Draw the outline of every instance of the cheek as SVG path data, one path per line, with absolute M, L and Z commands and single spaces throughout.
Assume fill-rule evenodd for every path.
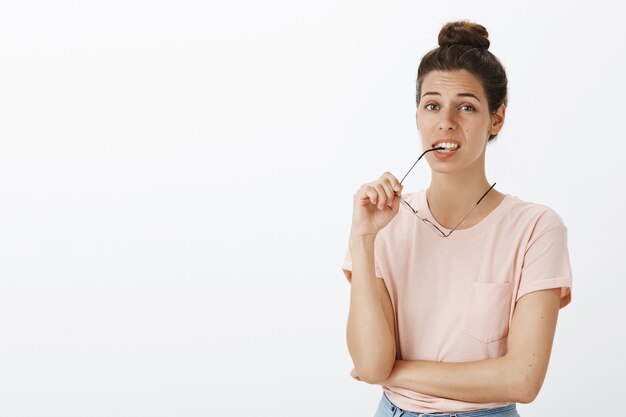
M 429 117 L 419 116 L 421 117 L 417 117 L 417 125 L 420 129 L 421 130 L 425 131 L 431 129 L 433 124 L 431 119 L 427 118 Z

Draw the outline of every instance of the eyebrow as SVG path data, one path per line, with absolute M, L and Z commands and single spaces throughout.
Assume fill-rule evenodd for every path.
M 475 98 L 479 103 L 480 101 L 477 96 L 472 93 L 460 93 L 456 95 L 458 96 L 456 97 L 471 97 Z M 441 94 L 437 92 L 427 92 L 422 95 L 422 97 L 423 97 L 427 95 L 437 95 L 441 96 Z

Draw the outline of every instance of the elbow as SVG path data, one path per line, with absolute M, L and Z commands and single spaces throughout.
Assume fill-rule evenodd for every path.
M 392 350 L 384 352 L 378 349 L 374 352 L 358 352 L 362 354 L 360 355 L 351 354 L 354 366 L 354 370 L 360 380 L 368 383 L 381 385 L 388 379 L 392 372 L 396 361 L 396 354 L 395 345 L 392 345 Z M 362 353 L 368 353 L 365 355 Z
M 543 383 L 545 373 L 545 369 L 543 372 L 535 367 L 531 371 L 526 362 L 516 359 L 510 355 L 505 355 L 509 361 L 507 365 L 508 396 L 509 400 L 517 403 L 528 404 L 533 402 L 537 397 Z
M 515 393 L 514 397 L 516 403 L 528 404 L 533 402 L 536 398 L 540 390 L 540 384 L 537 384 L 527 379 L 517 384 L 515 388 Z
M 538 393 L 529 392 L 531 393 L 523 393 L 522 395 L 518 396 L 516 401 L 517 403 L 528 404 L 532 403 L 536 398 L 537 394 Z
M 360 380 L 366 382 L 370 384 L 376 384 L 381 385 L 388 379 L 391 374 L 393 367 L 395 363 L 395 358 L 391 363 L 379 364 L 378 366 L 360 367 L 355 366 L 355 370 Z
M 356 371 L 358 376 L 361 381 L 366 382 L 370 384 L 375 384 L 382 385 L 389 377 L 391 373 L 391 370 L 373 370 L 362 372 L 362 373 L 357 369 Z

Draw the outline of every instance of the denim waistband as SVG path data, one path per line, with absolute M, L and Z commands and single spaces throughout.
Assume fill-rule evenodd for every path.
M 453 413 L 421 413 L 413 411 L 404 410 L 392 403 L 383 391 L 383 395 L 381 400 L 384 406 L 389 409 L 393 416 L 412 417 L 426 417 L 430 416 L 435 417 L 481 417 L 485 416 L 494 417 L 519 417 L 516 408 L 516 403 L 512 403 L 508 405 L 500 407 Z

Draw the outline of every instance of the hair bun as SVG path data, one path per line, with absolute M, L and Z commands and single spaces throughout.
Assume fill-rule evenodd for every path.
M 440 31 L 438 38 L 439 47 L 443 47 L 458 44 L 488 49 L 490 42 L 488 39 L 488 33 L 485 27 L 479 24 L 466 20 L 451 22 L 444 25 Z

